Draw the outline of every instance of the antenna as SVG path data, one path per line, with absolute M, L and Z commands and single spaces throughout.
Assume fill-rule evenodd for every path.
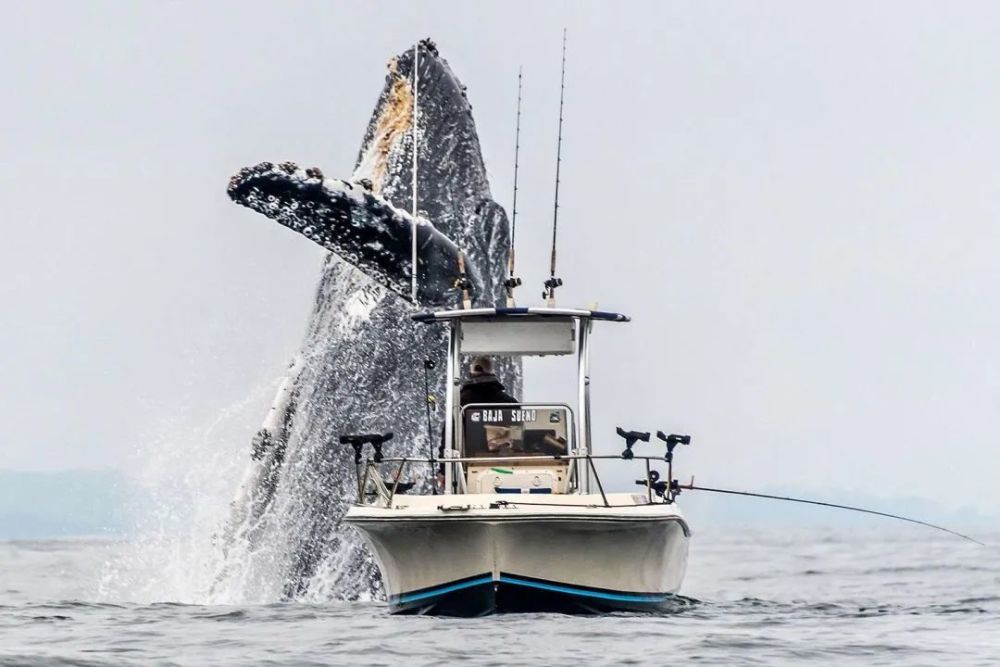
M 513 289 L 521 285 L 521 279 L 515 276 L 515 245 L 518 181 L 520 120 L 521 116 L 522 68 L 519 66 L 518 81 L 518 92 L 516 110 L 515 155 L 513 190 L 513 199 L 511 223 L 511 231 L 508 264 L 509 276 L 504 283 L 507 296 L 507 307 L 515 307 Z
M 559 115 L 557 149 L 557 158 L 555 188 L 552 241 L 550 265 L 550 278 L 543 283 L 546 290 L 543 295 L 547 300 L 547 304 L 550 308 L 555 306 L 555 289 L 563 284 L 560 278 L 555 277 L 556 261 L 556 248 L 559 201 L 560 170 L 561 160 L 561 139 L 562 133 L 565 80 L 566 30 L 564 27 L 563 36 Z
M 414 47 L 413 82 L 412 138 L 412 212 L 411 235 L 412 239 L 411 246 L 412 273 L 411 278 L 411 299 L 415 305 L 417 301 L 417 243 L 418 177 L 418 97 L 419 75 L 419 40 Z

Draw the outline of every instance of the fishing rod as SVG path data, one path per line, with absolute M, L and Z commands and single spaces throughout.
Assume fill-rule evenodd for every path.
M 521 285 L 521 279 L 515 276 L 515 242 L 517 207 L 519 154 L 519 142 L 521 111 L 522 89 L 522 68 L 519 66 L 518 81 L 518 89 L 516 109 L 515 150 L 513 189 L 513 199 L 511 223 L 511 232 L 508 262 L 509 276 L 504 283 L 507 296 L 507 307 L 515 307 L 513 289 Z
M 545 291 L 543 296 L 547 301 L 549 307 L 555 307 L 555 289 L 563 284 L 561 279 L 555 276 L 556 264 L 556 250 L 557 230 L 561 156 L 561 139 L 562 135 L 565 79 L 566 47 L 566 29 L 564 28 L 563 34 L 560 97 L 557 148 L 557 156 L 555 188 L 552 242 L 550 262 L 550 278 L 544 282 Z
M 436 364 L 433 360 L 428 358 L 423 360 L 426 413 L 427 426 L 430 473 L 429 479 L 432 481 L 432 494 L 437 496 L 436 469 L 434 458 L 434 443 L 432 421 L 431 414 L 432 404 L 436 405 L 436 401 L 430 390 L 429 371 L 435 368 Z
M 777 500 L 846 510 L 905 521 L 939 530 L 983 546 L 986 544 L 969 536 L 939 525 L 905 516 L 864 508 L 829 502 L 745 491 L 698 486 L 694 486 L 694 476 L 686 486 L 672 477 L 674 451 L 678 445 L 690 445 L 691 437 L 687 435 L 672 434 L 668 436 L 661 431 L 657 431 L 657 438 L 664 442 L 667 454 L 664 458 L 668 465 L 667 479 L 661 481 L 659 472 L 650 468 L 651 457 L 635 457 L 632 451 L 633 446 L 639 441 L 649 442 L 650 432 L 626 431 L 619 426 L 616 433 L 625 440 L 626 448 L 619 457 L 626 460 L 635 458 L 646 459 L 647 479 L 636 480 L 637 485 L 645 486 L 651 500 L 653 492 L 667 503 L 673 503 L 682 490 L 693 490 L 740 496 Z
M 678 484 L 675 479 L 671 488 L 678 490 L 696 490 L 731 495 L 752 497 L 793 502 L 827 507 L 852 511 L 900 520 L 936 529 L 967 540 L 982 546 L 986 546 L 984 543 L 969 536 L 939 525 L 913 518 L 864 508 L 827 502 L 752 492 L 697 486 L 693 485 L 693 478 L 691 483 L 684 485 Z

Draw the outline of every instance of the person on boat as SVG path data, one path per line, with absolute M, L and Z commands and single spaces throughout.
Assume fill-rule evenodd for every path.
M 487 356 L 477 356 L 472 359 L 469 366 L 469 379 L 462 383 L 459 399 L 461 407 L 471 404 L 485 403 L 490 404 L 515 404 L 520 402 L 508 393 L 503 385 L 495 374 L 492 359 Z M 438 477 L 439 484 L 444 485 L 444 463 L 439 466 Z M 438 456 L 443 459 L 444 455 L 444 433 L 442 429 L 440 446 Z
M 505 388 L 495 374 L 492 359 L 487 356 L 477 356 L 472 359 L 469 368 L 469 379 L 463 383 L 460 393 L 460 405 L 463 407 L 469 404 L 477 403 L 496 404 L 507 404 L 518 403 L 519 401 L 506 392 Z

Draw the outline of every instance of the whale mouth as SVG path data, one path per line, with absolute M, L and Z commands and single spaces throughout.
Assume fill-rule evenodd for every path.
M 262 162 L 254 166 L 243 168 L 230 179 L 226 192 L 234 202 L 258 212 L 299 233 L 321 246 L 333 252 L 383 286 L 412 301 L 413 258 L 412 253 L 413 233 L 417 235 L 417 301 L 422 304 L 437 306 L 453 302 L 459 297 L 456 285 L 462 274 L 459 249 L 453 241 L 439 232 L 429 221 L 411 215 L 373 192 L 371 183 L 365 179 L 354 181 L 326 178 L 319 168 L 302 168 L 292 162 Z M 479 293 L 482 282 L 474 267 L 468 267 L 467 276 L 471 293 Z

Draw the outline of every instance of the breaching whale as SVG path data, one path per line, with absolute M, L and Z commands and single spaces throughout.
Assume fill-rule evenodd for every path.
M 234 201 L 263 214 L 329 249 L 303 344 L 293 360 L 262 426 L 253 439 L 250 464 L 234 503 L 223 540 L 224 558 L 212 592 L 217 600 L 356 598 L 381 592 L 377 567 L 358 537 L 339 522 L 356 494 L 352 453 L 337 443 L 338 434 L 389 430 L 396 434 L 389 451 L 403 455 L 425 455 L 439 443 L 440 431 L 428 434 L 425 419 L 424 359 L 444 360 L 447 343 L 440 328 L 415 325 L 408 317 L 419 307 L 456 305 L 460 254 L 474 303 L 478 306 L 502 306 L 509 237 L 507 214 L 492 197 L 469 102 L 463 86 L 429 40 L 419 42 L 416 147 L 418 155 L 417 302 L 410 301 L 411 262 L 413 131 L 413 48 L 390 60 L 385 84 L 367 128 L 353 175 L 343 180 L 326 178 L 317 168 L 303 169 L 292 163 L 263 163 L 241 170 L 229 181 L 228 194 Z M 521 364 L 501 359 L 497 372 L 513 391 L 520 393 Z M 443 362 L 431 376 L 431 394 L 443 395 Z

